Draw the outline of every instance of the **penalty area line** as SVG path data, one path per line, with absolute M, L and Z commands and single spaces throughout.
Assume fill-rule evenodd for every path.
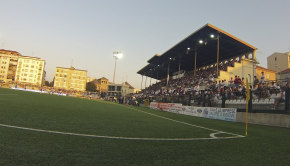
M 227 139 L 242 138 L 238 136 L 226 137 L 218 137 L 212 136 L 208 138 L 146 138 L 130 137 L 126 137 L 110 136 L 100 135 L 84 134 L 68 132 L 64 132 L 58 131 L 49 130 L 30 128 L 17 126 L 4 124 L 0 124 L 0 127 L 12 128 L 17 129 L 25 130 L 37 132 L 48 133 L 64 135 L 78 136 L 83 137 L 99 138 L 110 139 L 128 140 L 132 140 L 151 141 L 190 141 L 209 140 Z M 213 134 L 217 134 L 219 133 L 215 133 Z

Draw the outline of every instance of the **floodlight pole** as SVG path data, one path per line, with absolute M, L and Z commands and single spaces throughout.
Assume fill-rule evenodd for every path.
M 117 56 L 114 56 L 115 60 L 114 70 L 113 79 L 113 83 L 115 83 L 115 78 L 116 66 L 117 58 L 118 60 Z
M 120 53 L 122 52 L 117 51 L 113 52 L 113 56 L 115 59 L 114 73 L 113 78 L 113 83 L 115 83 L 115 78 L 116 68 L 116 64 L 118 59 L 121 58 L 122 54 Z
M 219 48 L 220 50 L 219 45 L 219 41 L 220 35 L 218 32 L 217 37 L 217 79 L 219 75 L 219 66 L 218 68 L 219 64 L 219 52 L 220 52 Z

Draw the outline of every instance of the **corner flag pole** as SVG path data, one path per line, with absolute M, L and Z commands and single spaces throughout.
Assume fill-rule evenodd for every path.
M 248 122 L 248 103 L 250 99 L 250 95 L 249 84 L 247 77 L 246 79 L 246 125 L 245 136 L 247 136 Z

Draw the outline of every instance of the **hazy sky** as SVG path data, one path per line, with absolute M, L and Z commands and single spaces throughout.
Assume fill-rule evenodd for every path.
M 0 0 L 0 49 L 7 49 L 17 51 L 26 56 L 35 56 L 45 59 L 46 63 L 47 80 L 51 81 L 54 75 L 55 67 L 68 67 L 72 65 L 78 69 L 88 70 L 88 76 L 96 78 L 105 77 L 112 81 L 114 66 L 113 51 L 122 51 L 125 57 L 117 62 L 116 82 L 120 83 L 126 80 L 136 88 L 141 88 L 141 76 L 135 73 L 147 64 L 147 60 L 155 54 L 161 54 L 199 28 L 208 22 L 228 32 L 258 48 L 257 57 L 263 67 L 267 67 L 266 57 L 275 52 L 287 52 L 290 48 L 290 0 L 201 0 L 114 0 Z

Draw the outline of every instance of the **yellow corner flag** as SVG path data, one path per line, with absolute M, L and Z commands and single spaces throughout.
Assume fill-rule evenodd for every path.
M 250 99 L 250 92 L 248 79 L 246 77 L 246 127 L 245 136 L 247 136 L 248 121 L 248 103 Z
M 250 100 L 250 96 L 249 83 L 247 77 L 246 80 L 246 101 L 248 102 Z

